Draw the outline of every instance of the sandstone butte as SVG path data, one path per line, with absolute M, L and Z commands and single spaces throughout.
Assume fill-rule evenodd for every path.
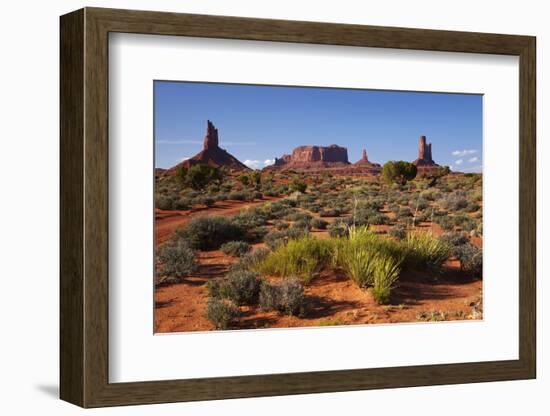
M 251 170 L 249 168 L 224 149 L 219 146 L 219 141 L 218 130 L 210 120 L 207 120 L 207 128 L 202 150 L 193 157 L 183 161 L 171 168 L 167 170 L 167 174 L 174 174 L 179 167 L 189 168 L 190 167 L 199 164 L 204 164 L 216 167 L 226 167 L 231 171 L 236 171 Z
M 418 158 L 411 163 L 415 164 L 419 168 L 424 168 L 436 167 L 440 166 L 436 164 L 432 158 L 432 144 L 426 142 L 426 136 L 422 135 L 419 139 L 418 154 Z
M 361 159 L 351 165 L 348 159 L 347 148 L 333 144 L 328 146 L 309 145 L 296 147 L 291 154 L 286 154 L 279 158 L 275 158 L 274 164 L 263 169 L 266 170 L 293 170 L 315 172 L 329 169 L 333 174 L 351 175 L 378 174 L 381 170 L 380 164 L 369 161 L 366 150 L 363 149 Z M 174 174 L 179 167 L 188 168 L 197 164 L 205 164 L 216 167 L 226 167 L 231 171 L 251 170 L 249 168 L 225 150 L 219 147 L 219 141 L 218 130 L 209 119 L 208 122 L 202 150 L 194 156 L 165 171 L 159 168 L 155 169 L 155 175 Z M 426 142 L 426 136 L 422 135 L 419 140 L 418 149 L 418 158 L 411 163 L 416 165 L 420 172 L 426 173 L 440 166 L 432 159 L 432 144 Z

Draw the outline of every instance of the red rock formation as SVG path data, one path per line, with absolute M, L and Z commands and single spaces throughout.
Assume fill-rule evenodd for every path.
M 303 169 L 319 168 L 323 167 L 344 166 L 349 165 L 348 157 L 346 148 L 335 145 L 325 146 L 300 146 L 294 149 L 291 155 L 286 154 L 279 158 L 275 158 L 274 168 Z
M 366 149 L 363 149 L 362 154 L 362 158 L 353 164 L 353 167 L 358 170 L 359 170 L 364 173 L 370 173 L 372 174 L 379 173 L 381 169 L 381 165 L 376 163 L 370 162 L 367 155 Z
M 205 164 L 216 167 L 226 167 L 230 170 L 236 171 L 243 170 L 249 170 L 249 168 L 225 150 L 219 147 L 218 131 L 209 119 L 207 122 L 207 129 L 204 141 L 203 150 L 191 158 L 186 160 L 167 170 L 167 173 L 174 174 L 179 167 L 183 167 L 188 168 L 197 164 Z
M 426 136 L 421 135 L 419 140 L 418 157 L 415 161 L 411 162 L 419 168 L 428 167 L 426 168 L 439 166 L 434 161 L 432 157 L 432 150 L 431 143 L 426 143 Z

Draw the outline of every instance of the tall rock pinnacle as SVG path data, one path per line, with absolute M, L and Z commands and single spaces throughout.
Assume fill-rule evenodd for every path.
M 438 166 L 434 161 L 432 157 L 432 148 L 431 143 L 426 143 L 426 136 L 422 135 L 419 139 L 418 150 L 418 157 L 413 163 L 418 166 Z
M 210 120 L 207 120 L 207 127 L 206 134 L 204 140 L 204 147 L 203 145 L 204 150 L 209 149 L 215 149 L 219 147 L 218 135 L 218 131 Z

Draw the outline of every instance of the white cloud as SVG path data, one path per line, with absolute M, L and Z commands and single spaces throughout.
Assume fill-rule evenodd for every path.
M 471 149 L 466 149 L 464 150 L 456 150 L 452 152 L 452 155 L 455 156 L 460 157 L 464 157 L 464 156 L 477 153 L 477 150 Z
M 456 160 L 455 163 L 457 165 L 461 165 L 463 163 L 463 159 L 458 159 L 460 160 Z
M 189 157 L 183 157 L 183 159 L 182 157 L 180 161 L 185 161 L 191 158 Z
M 479 161 L 479 158 L 476 156 L 473 157 L 467 160 L 469 161 L 467 162 L 474 163 Z
M 248 159 L 243 162 L 246 166 L 247 166 L 252 169 L 259 169 L 261 165 L 261 162 L 258 160 L 248 160 Z
M 264 162 L 264 166 L 267 166 L 272 165 L 276 162 L 275 161 L 274 159 L 266 159 Z

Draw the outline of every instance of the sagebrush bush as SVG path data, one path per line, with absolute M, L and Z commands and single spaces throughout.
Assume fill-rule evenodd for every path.
M 198 269 L 198 265 L 195 259 L 195 252 L 183 241 L 179 241 L 170 241 L 162 245 L 158 248 L 156 258 L 159 265 L 157 283 L 176 283 L 181 281 L 186 276 L 194 272 Z
M 348 229 L 348 225 L 346 221 L 341 219 L 337 219 L 339 220 L 334 221 L 328 225 L 328 229 L 330 237 L 343 237 L 347 236 Z
M 312 227 L 322 230 L 326 229 L 328 225 L 328 222 L 319 218 L 313 218 L 311 222 Z
M 468 242 L 459 246 L 457 246 L 454 250 L 456 256 L 460 262 L 461 270 L 470 273 L 476 277 L 481 277 L 482 273 L 483 253 L 481 249 L 474 245 Z
M 305 313 L 306 300 L 303 287 L 299 280 L 295 278 L 288 278 L 276 286 L 265 281 L 262 283 L 259 298 L 259 305 L 264 311 L 276 310 L 289 315 L 301 316 Z
M 240 240 L 246 235 L 242 227 L 232 222 L 230 218 L 219 216 L 206 216 L 204 217 L 198 217 L 191 219 L 186 226 L 175 231 L 175 238 L 182 239 L 188 243 L 190 247 L 195 249 L 206 250 L 218 249 L 225 242 L 236 240 Z
M 308 282 L 326 265 L 331 261 L 331 243 L 326 240 L 321 240 L 307 236 L 289 240 L 287 244 L 278 246 L 274 251 L 269 254 L 259 263 L 254 267 L 261 273 L 286 277 L 293 276 L 300 277 L 304 282 Z
M 388 234 L 398 240 L 403 240 L 406 236 L 406 231 L 404 227 L 398 224 L 388 230 Z
M 239 315 L 240 311 L 229 301 L 212 297 L 208 300 L 207 304 L 206 313 L 206 318 L 212 322 L 217 329 L 228 329 L 233 320 Z
M 230 300 L 237 305 L 251 305 L 257 303 L 260 290 L 260 286 L 262 281 L 258 274 L 247 270 L 232 270 L 224 277 L 210 280 L 207 284 L 208 293 L 210 297 Z
M 230 266 L 230 271 L 244 270 L 248 270 L 253 268 L 256 264 L 263 260 L 270 252 L 267 248 L 258 248 L 253 250 L 240 257 L 238 261 L 234 263 Z
M 231 241 L 221 245 L 221 249 L 225 254 L 233 256 L 238 257 L 242 256 L 248 252 L 251 248 L 250 244 L 246 242 L 242 241 Z

